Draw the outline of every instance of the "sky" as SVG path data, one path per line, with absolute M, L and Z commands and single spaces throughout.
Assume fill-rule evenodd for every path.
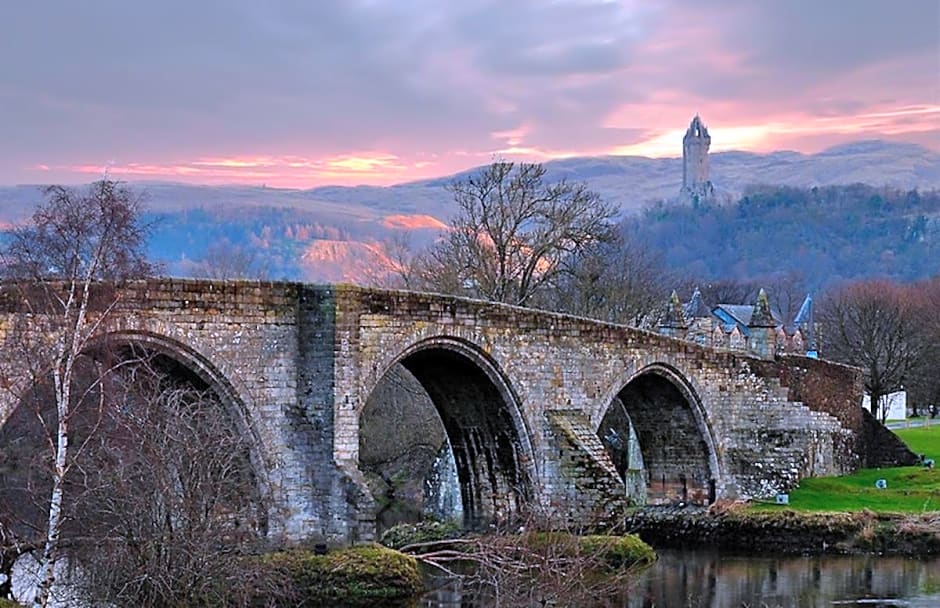
M 940 0 L 270 0 L 49 1 L 4 3 L 0 33 L 0 184 L 79 183 L 110 175 L 127 181 L 160 180 L 210 184 L 235 183 L 301 188 L 332 184 L 390 184 L 449 174 L 501 158 L 536 162 L 572 156 L 622 154 L 667 157 L 681 156 L 681 135 L 697 112 L 710 128 L 713 152 L 734 149 L 762 152 L 785 149 L 811 153 L 848 141 L 874 138 L 915 143 L 940 151 Z

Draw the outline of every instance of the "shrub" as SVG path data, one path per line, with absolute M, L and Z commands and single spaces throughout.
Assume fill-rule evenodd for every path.
M 516 542 L 520 548 L 526 548 L 541 552 L 551 552 L 560 559 L 583 559 L 587 563 L 595 563 L 613 570 L 617 570 L 634 566 L 646 566 L 652 564 L 657 558 L 654 550 L 637 536 L 630 534 L 621 536 L 607 535 L 594 535 L 580 536 L 560 531 L 531 532 L 518 537 Z

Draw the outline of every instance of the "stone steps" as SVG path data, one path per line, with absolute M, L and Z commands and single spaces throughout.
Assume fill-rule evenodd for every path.
M 583 412 L 576 410 L 548 410 L 545 415 L 559 450 L 557 477 L 553 480 L 555 485 L 554 500 L 562 502 L 556 512 L 564 513 L 570 529 L 608 528 L 618 524 L 617 516 L 629 503 L 625 485 L 602 443 L 592 428 L 589 419 Z

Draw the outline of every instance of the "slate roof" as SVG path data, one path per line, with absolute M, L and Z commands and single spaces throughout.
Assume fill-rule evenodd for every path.
M 684 305 L 684 312 L 687 319 L 708 317 L 713 313 L 705 304 L 702 296 L 700 290 L 696 287 L 689 302 Z
M 686 327 L 687 323 L 695 319 L 715 318 L 719 321 L 718 326 L 726 333 L 730 333 L 736 325 L 742 335 L 749 336 L 749 327 L 755 321 L 753 317 L 756 306 L 752 304 L 720 304 L 710 307 L 705 303 L 700 290 L 696 287 L 689 302 L 679 305 L 677 293 L 673 292 L 665 309 L 660 315 L 660 325 L 668 327 Z M 782 327 L 787 335 L 792 335 L 801 327 L 808 344 L 815 342 L 814 338 L 812 309 L 813 303 L 811 296 L 807 296 L 795 318 L 789 323 L 784 322 L 779 312 L 769 307 L 765 292 L 762 299 L 760 293 L 756 304 L 766 306 L 764 314 L 769 313 L 770 320 L 766 318 L 759 321 L 763 327 Z

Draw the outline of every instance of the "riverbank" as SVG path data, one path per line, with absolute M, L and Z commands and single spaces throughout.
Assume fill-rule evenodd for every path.
M 672 507 L 644 507 L 628 513 L 625 523 L 627 529 L 655 547 L 705 547 L 745 553 L 816 554 L 852 554 L 871 553 L 912 556 L 940 555 L 940 512 L 919 514 L 877 513 L 869 511 L 848 513 L 800 512 L 788 509 L 776 511 L 754 511 L 741 504 L 726 508 Z

